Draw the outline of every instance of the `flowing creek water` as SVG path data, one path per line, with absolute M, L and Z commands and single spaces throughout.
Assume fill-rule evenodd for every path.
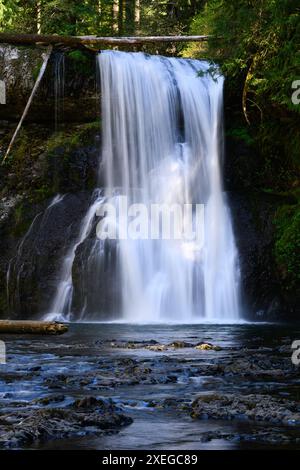
M 201 396 L 233 394 L 237 397 L 255 395 L 258 402 L 264 396 L 268 399 L 300 401 L 300 383 L 299 370 L 291 362 L 291 342 L 300 337 L 300 327 L 267 324 L 213 325 L 139 325 L 110 323 L 94 324 L 71 324 L 68 333 L 60 337 L 18 336 L 3 337 L 7 345 L 7 365 L 1 366 L 0 389 L 0 404 L 2 413 L 11 413 L 11 419 L 25 409 L 27 413 L 56 408 L 67 409 L 74 400 L 84 397 L 93 397 L 111 401 L 125 415 L 133 419 L 132 423 L 108 433 L 98 434 L 92 429 L 85 429 L 69 438 L 57 439 L 53 436 L 18 446 L 27 448 L 50 449 L 190 449 L 269 447 L 298 447 L 300 440 L 299 423 L 292 422 L 288 425 L 275 420 L 267 422 L 249 420 L 237 411 L 234 419 L 218 419 L 212 416 L 204 416 L 200 419 L 191 418 L 191 404 L 196 397 Z M 205 342 L 220 346 L 221 350 L 196 350 L 194 344 Z M 155 350 L 155 346 L 168 345 L 175 341 L 185 341 L 186 347 L 176 348 L 170 346 L 163 351 Z M 47 426 L 46 418 L 43 425 Z

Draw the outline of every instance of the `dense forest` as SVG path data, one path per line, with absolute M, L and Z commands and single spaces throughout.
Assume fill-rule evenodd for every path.
M 0 7 L 0 21 L 1 29 L 32 33 L 51 33 L 75 35 L 127 35 L 134 34 L 180 34 L 188 31 L 189 25 L 193 17 L 200 12 L 205 2 L 194 0 L 179 0 L 175 1 L 161 0 L 85 0 L 80 2 L 73 0 L 60 0 L 38 1 L 34 0 L 24 1 L 1 0 Z
M 215 71 L 215 63 L 219 64 L 226 78 L 225 93 L 225 111 L 227 154 L 225 176 L 229 190 L 236 190 L 251 194 L 250 201 L 257 201 L 257 195 L 264 194 L 274 202 L 272 216 L 272 276 L 276 278 L 287 297 L 296 290 L 300 280 L 299 236 L 300 230 L 299 179 L 300 131 L 299 77 L 300 69 L 300 9 L 297 0 L 95 0 L 77 1 L 73 0 L 0 0 L 0 32 L 111 36 L 150 35 L 209 35 L 208 42 L 148 45 L 132 49 L 182 57 L 205 58 L 212 62 L 211 73 Z M 18 175 L 26 164 L 21 157 L 27 142 L 32 140 L 24 128 L 23 135 L 7 163 L 8 170 L 18 162 Z M 91 69 L 87 51 L 65 51 L 75 64 L 74 71 L 87 74 Z M 61 135 L 51 136 L 50 148 L 71 141 L 73 145 L 77 138 L 71 135 L 66 139 Z M 37 191 L 48 195 L 47 184 L 43 181 Z M 8 142 L 4 136 L 0 150 L 3 155 Z M 81 115 L 89 114 L 86 108 Z M 24 180 L 19 185 L 24 188 Z

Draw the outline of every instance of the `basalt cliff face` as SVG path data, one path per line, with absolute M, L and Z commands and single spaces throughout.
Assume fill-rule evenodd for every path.
M 89 122 L 99 116 L 99 102 L 96 85 L 95 59 L 93 54 L 87 52 L 55 51 L 51 54 L 50 60 L 35 99 L 32 104 L 27 119 L 27 123 L 45 123 L 53 127 L 55 116 L 54 104 L 56 89 L 61 85 L 64 90 L 63 114 L 65 122 Z M 15 121 L 19 119 L 23 111 L 36 79 L 43 61 L 43 55 L 46 51 L 46 47 L 16 47 L 8 45 L 0 45 L 0 80 L 4 81 L 6 88 L 6 105 L 0 106 L 0 120 Z M 61 79 L 64 74 L 63 83 L 56 83 Z
M 22 129 L 7 161 L 0 169 L 0 317 L 5 318 L 33 318 L 47 311 L 53 299 L 61 266 L 61 261 L 68 247 L 78 236 L 81 220 L 87 209 L 97 182 L 99 156 L 101 149 L 101 121 L 94 55 L 89 53 L 64 52 L 64 69 L 59 58 L 60 52 L 53 54 L 38 92 L 34 99 Z M 261 320 L 282 320 L 295 318 L 299 293 L 296 282 L 288 283 L 288 275 L 276 257 L 276 246 L 278 242 L 277 215 L 282 207 L 294 207 L 295 201 L 291 195 L 278 195 L 263 191 L 254 183 L 260 158 L 259 152 L 248 143 L 226 132 L 226 155 L 224 165 L 224 183 L 230 203 L 237 243 L 241 260 L 241 276 L 246 318 Z M 6 84 L 6 104 L 0 104 L 0 154 L 2 158 L 30 94 L 42 60 L 43 48 L 17 48 L 9 46 L 0 46 L 0 79 Z M 74 309 L 82 309 L 80 274 L 81 257 L 85 249 L 84 244 L 76 248 L 74 267 Z M 103 274 L 103 288 L 109 299 L 116 296 L 112 267 Z M 226 99 L 225 87 L 225 122 L 230 123 L 232 119 L 230 101 Z

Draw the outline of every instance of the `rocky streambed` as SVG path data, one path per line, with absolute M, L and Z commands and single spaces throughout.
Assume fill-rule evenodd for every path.
M 5 448 L 68 449 L 84 448 L 107 449 L 133 449 L 137 448 L 186 449 L 270 447 L 300 448 L 300 368 L 291 362 L 291 343 L 300 337 L 300 328 L 281 325 L 137 325 L 115 324 L 72 324 L 67 334 L 61 337 L 17 336 L 0 337 L 6 343 L 7 363 L 0 366 L 0 447 Z

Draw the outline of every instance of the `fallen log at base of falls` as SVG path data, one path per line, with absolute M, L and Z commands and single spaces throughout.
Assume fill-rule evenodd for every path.
M 43 321 L 15 320 L 0 320 L 0 334 L 29 334 L 52 335 L 57 335 L 62 334 L 68 331 L 68 325 L 63 323 Z
M 49 45 L 46 52 L 43 55 L 43 62 L 34 86 L 22 115 L 17 127 L 13 135 L 6 152 L 4 157 L 2 161 L 2 165 L 5 162 L 15 141 L 30 107 L 33 99 L 42 79 L 44 74 L 51 54 L 53 47 L 52 45 Z
M 205 35 L 193 36 L 145 36 L 123 37 L 108 37 L 86 36 L 64 36 L 56 35 L 28 34 L 6 33 L 0 33 L 0 43 L 4 43 L 18 45 L 32 45 L 36 44 L 63 45 L 73 48 L 84 47 L 98 47 L 99 50 L 104 45 L 118 46 L 119 45 L 140 45 L 148 43 L 173 42 L 198 42 L 207 41 L 210 37 Z

